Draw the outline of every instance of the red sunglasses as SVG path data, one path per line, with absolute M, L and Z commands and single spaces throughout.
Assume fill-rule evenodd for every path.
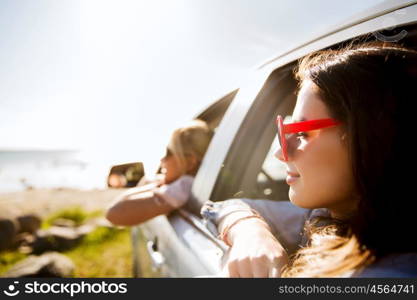
M 288 153 L 293 151 L 294 147 L 288 148 L 290 137 L 285 136 L 289 134 L 293 135 L 296 133 L 316 130 L 339 125 L 341 122 L 331 118 L 325 119 L 311 120 L 293 123 L 288 124 L 284 124 L 282 116 L 278 115 L 276 121 L 278 128 L 278 139 L 283 153 L 284 161 L 288 161 Z

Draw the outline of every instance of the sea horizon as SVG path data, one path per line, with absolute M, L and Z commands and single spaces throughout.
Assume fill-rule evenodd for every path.
M 0 151 L 0 193 L 9 192 L 20 191 L 31 188 L 65 188 L 63 187 L 85 189 L 106 188 L 106 178 L 110 165 L 109 163 L 88 161 L 82 158 L 82 151 L 71 149 L 21 149 L 2 148 Z

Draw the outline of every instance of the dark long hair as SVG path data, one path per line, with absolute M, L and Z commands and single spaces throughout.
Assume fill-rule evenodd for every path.
M 344 253 L 345 257 L 340 257 L 339 264 L 344 264 L 344 268 L 336 265 L 324 267 L 324 275 L 336 275 L 335 270 L 345 271 L 350 268 L 356 268 L 389 253 L 417 252 L 417 243 L 412 242 L 417 217 L 413 208 L 415 204 L 414 185 L 414 157 L 417 153 L 413 148 L 416 115 L 417 87 L 417 52 L 397 45 L 377 43 L 368 43 L 349 46 L 338 50 L 325 50 L 309 56 L 300 61 L 296 74 L 300 83 L 308 79 L 318 86 L 321 97 L 332 116 L 343 123 L 350 160 L 359 200 L 358 208 L 355 214 L 342 222 L 337 222 L 323 230 L 313 229 L 311 233 L 337 235 L 337 244 L 334 238 L 327 248 L 331 254 Z M 309 255 L 317 252 L 312 249 L 305 249 L 297 255 L 285 274 L 296 275 L 303 269 L 309 268 L 302 262 Z M 349 244 L 351 254 L 342 251 Z

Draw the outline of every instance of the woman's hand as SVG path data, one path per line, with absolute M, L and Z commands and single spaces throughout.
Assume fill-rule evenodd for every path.
M 230 277 L 280 277 L 282 267 L 287 264 L 288 260 L 287 253 L 270 231 L 268 227 L 263 221 L 256 219 L 243 220 L 231 228 L 228 234 L 228 239 L 232 245 L 229 251 L 228 256 L 223 269 L 223 276 Z

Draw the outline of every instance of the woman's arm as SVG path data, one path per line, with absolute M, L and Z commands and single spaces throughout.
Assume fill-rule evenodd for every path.
M 274 237 L 268 224 L 261 218 L 251 216 L 256 216 L 253 211 L 243 212 L 245 211 L 237 211 L 226 216 L 221 222 L 219 226 L 219 230 L 224 241 L 230 245 L 229 253 L 224 265 L 223 272 L 223 276 L 234 277 L 280 277 L 282 267 L 288 263 L 288 258 L 287 253 L 278 240 Z
M 139 224 L 161 214 L 167 214 L 185 204 L 189 197 L 191 192 L 193 177 L 186 175 L 184 175 L 172 183 L 160 186 L 156 183 L 130 189 L 117 198 L 114 204 L 107 210 L 106 218 L 114 224 L 128 226 Z
M 148 187 L 145 189 L 142 187 L 130 189 L 118 197 L 116 199 L 113 205 L 107 210 L 106 217 L 109 221 L 116 225 L 127 226 L 137 225 L 158 215 L 170 213 L 174 208 L 162 199 L 154 194 L 155 187 Z
M 287 248 L 294 249 L 294 244 L 298 245 L 300 240 L 300 234 L 306 210 L 295 207 L 290 202 L 282 202 L 262 200 L 234 199 L 215 203 L 207 201 L 202 210 L 202 214 L 208 222 L 209 229 L 217 226 L 218 232 L 213 232 L 222 238 L 230 247 L 228 254 L 225 258 L 224 271 L 223 275 L 233 277 L 279 277 L 283 266 L 288 262 Z M 258 217 L 259 213 L 263 217 Z

